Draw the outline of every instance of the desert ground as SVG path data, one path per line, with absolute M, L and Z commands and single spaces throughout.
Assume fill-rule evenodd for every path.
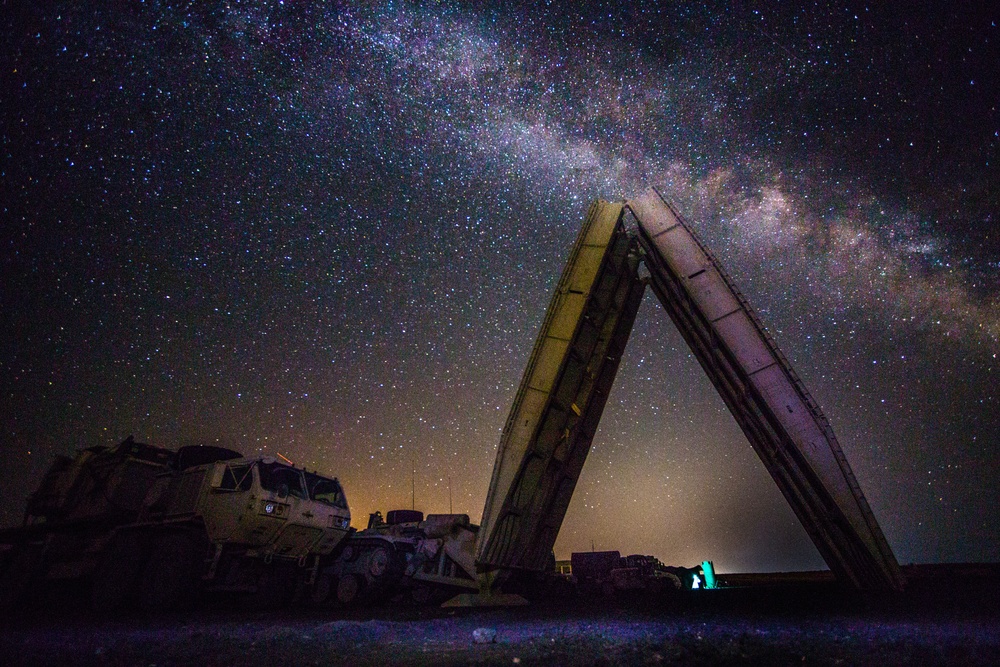
M 125 615 L 114 618 L 95 618 L 82 605 L 38 606 L 6 619 L 0 631 L 0 657 L 9 665 L 253 665 L 765 665 L 994 665 L 1000 663 L 1000 605 L 995 578 L 979 581 L 973 576 L 957 582 L 935 577 L 914 586 L 902 598 L 849 593 L 826 581 L 721 590 L 654 598 L 627 594 L 609 598 L 561 593 L 518 608 L 450 609 L 398 601 L 373 607 L 314 609 L 299 607 L 270 611 L 247 609 L 238 604 L 217 605 L 184 614 L 148 617 Z

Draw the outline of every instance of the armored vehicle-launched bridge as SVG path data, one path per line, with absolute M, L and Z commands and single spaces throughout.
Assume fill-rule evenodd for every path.
M 869 590 L 901 590 L 904 584 L 900 568 L 826 418 L 739 291 L 687 222 L 652 188 L 625 203 L 596 202 L 590 208 L 548 310 L 501 437 L 476 549 L 476 561 L 485 586 L 493 585 L 511 571 L 544 569 L 588 453 L 647 283 L 679 330 L 833 573 L 854 587 Z M 640 261 L 649 272 L 648 280 L 639 276 Z

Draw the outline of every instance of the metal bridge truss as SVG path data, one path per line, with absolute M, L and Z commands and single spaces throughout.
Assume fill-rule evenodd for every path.
M 556 290 L 502 435 L 477 543 L 477 565 L 484 574 L 545 568 L 606 402 L 645 287 L 637 272 L 640 256 L 650 273 L 649 283 L 834 574 L 857 588 L 901 590 L 904 582 L 900 569 L 825 417 L 731 280 L 689 227 L 654 189 L 624 204 L 598 201 L 591 207 Z M 636 221 L 638 233 L 629 233 L 623 225 L 626 209 Z
M 556 289 L 502 435 L 477 545 L 477 564 L 482 570 L 519 569 L 540 571 L 545 568 L 587 455 L 643 295 L 644 285 L 635 279 L 639 260 L 634 238 L 623 228 L 623 204 L 598 201 L 591 207 Z

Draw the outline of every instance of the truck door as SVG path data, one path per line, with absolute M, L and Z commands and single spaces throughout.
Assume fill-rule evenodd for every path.
M 221 462 L 214 464 L 211 489 L 206 499 L 203 516 L 208 534 L 212 542 L 233 541 L 245 542 L 246 538 L 239 533 L 246 524 L 244 516 L 248 514 L 253 515 L 256 511 L 251 491 L 253 487 L 253 474 L 251 461 Z

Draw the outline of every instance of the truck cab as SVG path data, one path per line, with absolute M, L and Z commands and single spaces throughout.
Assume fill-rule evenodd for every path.
M 350 510 L 338 480 L 284 464 L 270 457 L 219 462 L 212 465 L 207 492 L 203 497 L 201 512 L 210 541 L 217 543 L 232 543 L 246 546 L 250 555 L 303 559 L 309 555 L 330 553 L 350 530 Z

